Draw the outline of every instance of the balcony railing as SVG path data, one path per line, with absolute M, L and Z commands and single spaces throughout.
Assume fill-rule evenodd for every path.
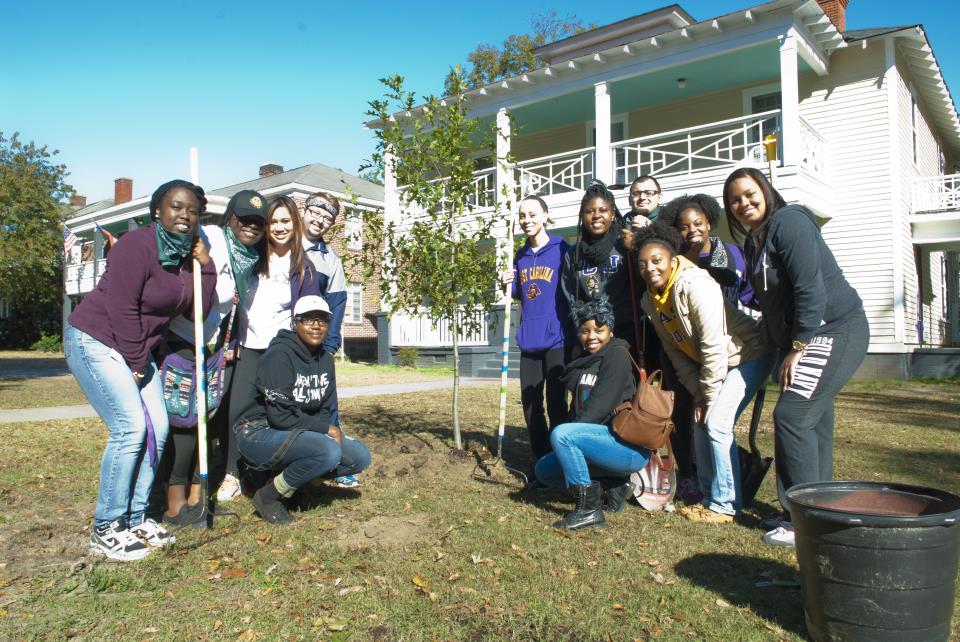
M 586 189 L 594 174 L 594 148 L 592 147 L 522 161 L 516 164 L 516 180 L 520 193 L 524 195 L 533 194 L 544 196 L 574 192 L 581 192 Z
M 475 171 L 470 193 L 467 199 L 470 209 L 475 210 L 481 210 L 494 207 L 496 203 L 496 168 L 487 168 Z M 434 178 L 429 182 L 443 184 L 444 194 L 441 203 L 441 212 L 446 213 L 450 201 L 446 197 L 446 183 L 450 180 L 446 177 Z M 425 211 L 414 202 L 404 208 L 413 218 L 419 218 L 425 215 Z M 398 191 L 403 192 L 406 186 L 399 186 Z
M 690 174 L 707 170 L 731 167 L 744 163 L 764 163 L 763 139 L 766 134 L 780 132 L 780 109 L 765 112 L 617 142 L 612 145 L 614 156 L 614 168 L 617 175 L 635 176 L 645 174 L 661 177 Z
M 100 259 L 95 262 L 91 261 L 66 266 L 65 287 L 66 294 L 76 295 L 83 294 L 92 290 L 95 286 L 96 282 L 106 269 L 106 259 Z
M 398 312 L 391 317 L 390 324 L 390 340 L 391 346 L 438 347 L 448 347 L 452 346 L 453 333 L 448 322 L 441 322 L 434 326 L 426 315 L 420 314 L 408 314 Z M 488 330 L 485 316 L 482 311 L 478 310 L 470 313 L 480 329 L 476 332 L 466 333 L 462 328 L 459 337 L 458 344 L 462 346 L 483 346 L 488 345 Z
M 806 120 L 800 117 L 800 165 L 810 171 L 819 174 L 825 174 L 825 170 L 827 145 L 826 141 Z
M 914 213 L 929 213 L 960 210 L 960 173 L 940 176 L 919 178 L 914 180 L 912 188 L 912 209 Z

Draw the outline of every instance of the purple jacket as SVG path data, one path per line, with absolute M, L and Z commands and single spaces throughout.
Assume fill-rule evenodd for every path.
M 700 254 L 697 262 L 698 266 L 708 271 L 713 278 L 720 284 L 724 299 L 736 306 L 738 302 L 749 308 L 758 309 L 758 303 L 750 279 L 746 277 L 746 264 L 743 251 L 739 246 L 724 242 L 718 237 L 711 237 L 711 243 L 712 249 L 710 254 Z
M 185 260 L 180 267 L 162 268 L 159 263 L 154 224 L 124 234 L 107 256 L 107 267 L 94 290 L 85 297 L 68 319 L 70 324 L 120 353 L 132 371 L 142 371 L 149 363 L 151 351 L 165 334 L 171 318 L 192 312 L 193 299 L 192 260 Z M 216 277 L 213 261 L 202 268 L 203 309 L 205 315 L 212 307 Z
M 571 247 L 560 237 L 551 235 L 546 245 L 533 252 L 528 242 L 518 250 L 514 262 L 514 279 L 512 287 L 512 298 L 520 300 L 521 320 L 516 339 L 522 352 L 536 352 L 562 347 L 573 335 L 572 323 L 569 318 L 568 305 L 560 287 L 561 270 L 564 257 Z

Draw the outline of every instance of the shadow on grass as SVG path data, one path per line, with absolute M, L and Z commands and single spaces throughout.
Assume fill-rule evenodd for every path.
M 382 402 L 376 402 L 366 408 L 363 415 L 351 413 L 349 430 L 354 430 L 362 436 L 389 443 L 394 441 L 399 446 L 411 439 L 420 440 L 429 450 L 438 451 L 437 443 L 452 445 L 452 420 L 445 405 L 442 412 L 417 413 L 411 407 L 400 407 Z M 529 475 L 532 467 L 526 429 L 521 427 L 507 426 L 503 443 L 503 464 Z M 461 435 L 464 447 L 469 450 L 489 451 L 482 454 L 487 458 L 496 456 L 497 438 L 494 425 L 489 432 L 468 428 L 471 422 L 466 416 L 462 423 Z M 429 441 L 423 439 L 422 432 L 434 438 Z
M 713 553 L 700 553 L 679 561 L 674 569 L 678 575 L 703 588 L 719 595 L 733 606 L 749 608 L 754 613 L 786 630 L 802 636 L 806 634 L 803 618 L 802 597 L 798 586 L 778 586 L 775 582 L 792 583 L 797 575 L 795 569 L 778 561 L 740 555 Z M 758 587 L 757 582 L 764 586 Z
M 960 460 L 955 449 L 931 450 L 900 446 L 857 443 L 855 452 L 844 453 L 844 464 L 861 470 L 863 479 L 871 479 L 870 475 L 875 471 L 882 471 L 879 476 L 871 477 L 875 481 L 891 481 L 938 488 L 956 493 L 960 491 Z
M 845 407 L 849 410 L 854 406 L 879 420 L 884 417 L 898 424 L 907 424 L 951 431 L 956 432 L 960 431 L 960 424 L 957 420 L 957 414 L 960 409 L 960 404 L 950 400 L 933 398 L 929 396 L 919 397 L 911 397 L 900 394 L 886 394 L 879 392 L 844 391 L 838 401 Z

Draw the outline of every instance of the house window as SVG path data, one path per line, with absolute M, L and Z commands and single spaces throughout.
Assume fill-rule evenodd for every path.
M 363 228 L 362 214 L 358 211 L 354 210 L 347 210 L 345 217 L 345 221 L 344 234 L 347 246 L 350 250 L 358 250 L 362 249 L 363 240 L 362 236 Z
M 4 300 L 0 300 L 0 319 L 6 319 L 11 317 L 11 305 L 9 301 Z
M 627 124 L 625 114 L 611 116 L 611 143 L 619 142 L 626 139 L 626 130 Z M 626 174 L 625 164 L 626 152 L 623 148 L 618 148 L 615 152 L 615 168 L 622 168 L 615 170 L 616 175 L 613 182 L 622 184 L 628 182 Z M 587 124 L 589 133 L 588 140 L 588 146 L 596 147 L 596 132 L 595 121 L 591 121 Z
M 751 114 L 756 114 L 774 110 L 782 110 L 782 94 L 778 91 L 770 93 L 753 96 L 751 98 Z M 765 138 L 768 134 L 778 134 L 778 118 L 774 116 L 763 121 L 761 125 L 761 138 Z
M 363 319 L 362 313 L 363 307 L 363 283 L 351 282 L 347 286 L 347 299 L 345 315 L 345 322 L 356 324 L 362 323 Z

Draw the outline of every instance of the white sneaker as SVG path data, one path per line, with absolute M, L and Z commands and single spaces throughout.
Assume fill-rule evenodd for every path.
M 168 532 L 153 519 L 146 519 L 144 522 L 130 529 L 134 536 L 138 537 L 150 547 L 157 548 L 171 544 L 176 541 L 176 537 Z
M 795 532 L 791 524 L 783 521 L 782 525 L 766 533 L 762 538 L 764 543 L 774 546 L 791 547 L 795 547 Z
M 90 542 L 89 546 L 91 553 L 104 556 L 110 559 L 125 561 L 132 561 L 141 559 L 150 554 L 150 548 L 137 537 L 118 520 L 105 527 L 94 527 L 91 532 Z
M 217 501 L 223 503 L 231 501 L 237 498 L 241 495 L 241 490 L 239 480 L 233 475 L 227 474 L 220 486 L 217 492 Z

